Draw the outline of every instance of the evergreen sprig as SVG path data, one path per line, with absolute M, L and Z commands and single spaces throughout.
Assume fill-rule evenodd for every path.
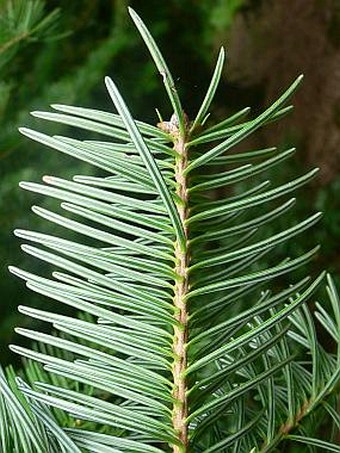
M 16 230 L 16 235 L 25 241 L 22 250 L 54 269 L 52 275 L 39 275 L 13 267 L 10 271 L 25 281 L 28 288 L 55 301 L 57 309 L 53 312 L 20 306 L 20 313 L 51 325 L 51 333 L 18 327 L 17 332 L 39 346 L 27 347 L 11 345 L 11 349 L 29 360 L 24 375 L 16 379 L 11 369 L 0 375 L 0 439 L 2 451 L 39 452 L 206 452 L 262 452 L 279 451 L 283 442 L 295 442 L 336 452 L 340 449 L 335 443 L 315 437 L 321 413 L 340 425 L 335 409 L 340 370 L 340 313 L 339 300 L 331 277 L 327 276 L 328 304 L 317 303 L 313 312 L 308 304 L 324 280 L 324 273 L 315 278 L 296 279 L 293 272 L 315 257 L 317 247 L 299 256 L 288 257 L 265 268 L 261 267 L 261 257 L 278 245 L 297 238 L 320 219 L 318 213 L 265 239 L 257 237 L 261 227 L 283 215 L 295 205 L 293 199 L 280 201 L 315 176 L 315 169 L 273 189 L 264 183 L 228 197 L 221 195 L 213 200 L 217 188 L 245 180 L 278 164 L 292 155 L 292 150 L 278 152 L 274 149 L 231 153 L 232 148 L 258 129 L 281 117 L 291 109 L 287 102 L 302 80 L 300 76 L 275 103 L 254 119 L 242 123 L 246 109 L 214 126 L 206 126 L 206 119 L 222 70 L 224 51 L 220 52 L 208 91 L 192 124 L 186 116 L 167 65 L 149 31 L 134 11 L 129 11 L 161 74 L 174 114 L 169 121 L 163 121 L 156 127 L 133 118 L 114 82 L 106 77 L 106 87 L 118 113 L 53 104 L 54 112 L 33 112 L 36 117 L 65 124 L 98 134 L 98 138 L 90 140 L 49 135 L 22 127 L 21 133 L 33 140 L 99 168 L 103 176 L 76 176 L 71 180 L 50 176 L 43 177 L 43 184 L 23 182 L 21 188 L 60 200 L 61 213 L 37 206 L 32 207 L 35 214 L 54 224 L 61 235 L 49 235 L 36 231 Z M 328 351 L 319 337 L 319 327 L 329 336 L 336 349 Z M 290 284 L 277 288 L 272 279 L 283 275 L 290 276 Z M 63 312 L 64 305 L 75 310 Z

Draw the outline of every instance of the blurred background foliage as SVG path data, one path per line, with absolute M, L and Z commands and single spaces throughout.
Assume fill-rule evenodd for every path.
M 14 340 L 13 326 L 29 322 L 17 314 L 16 306 L 21 303 L 38 306 L 47 302 L 27 291 L 7 273 L 7 265 L 11 264 L 32 269 L 32 261 L 27 262 L 12 234 L 13 227 L 39 229 L 39 220 L 30 214 L 29 207 L 33 198 L 17 188 L 19 180 L 39 180 L 44 173 L 67 176 L 90 171 L 87 167 L 20 138 L 17 128 L 23 125 L 55 133 L 66 132 L 59 124 L 40 124 L 28 111 L 48 109 L 49 104 L 60 103 L 79 105 L 108 110 L 113 109 L 103 86 L 103 75 L 108 74 L 116 80 L 136 118 L 157 123 L 156 107 L 166 120 L 171 114 L 159 78 L 138 35 L 129 20 L 126 8 L 131 5 L 147 23 L 164 53 L 174 74 L 189 117 L 193 117 L 204 94 L 220 44 L 227 48 L 227 65 L 213 107 L 212 118 L 219 119 L 249 105 L 255 114 L 267 105 L 302 71 L 306 80 L 294 100 L 295 112 L 280 122 L 258 132 L 246 144 L 249 149 L 297 145 L 298 152 L 292 161 L 287 161 L 270 175 L 276 183 L 284 180 L 288 171 L 300 174 L 312 166 L 319 166 L 321 171 L 315 182 L 299 192 L 298 205 L 292 215 L 302 217 L 314 210 L 324 210 L 323 221 L 308 234 L 290 245 L 294 254 L 316 242 L 322 243 L 322 252 L 312 271 L 323 267 L 338 276 L 340 268 L 340 178 L 338 173 L 340 158 L 340 2 L 336 0 L 291 0 L 288 8 L 286 0 L 172 0 L 164 2 L 153 0 L 145 2 L 118 0 L 0 0 L 0 237 L 1 259 L 0 277 L 1 293 L 0 341 L 2 365 L 12 360 L 6 345 Z M 285 217 L 281 222 L 290 223 L 292 219 Z M 52 227 L 44 225 L 44 231 Z

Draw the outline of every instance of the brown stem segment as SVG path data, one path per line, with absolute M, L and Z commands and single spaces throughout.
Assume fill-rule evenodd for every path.
M 175 140 L 174 148 L 178 155 L 176 159 L 175 176 L 175 180 L 177 184 L 177 194 L 181 200 L 177 205 L 178 212 L 182 222 L 187 240 L 184 250 L 180 248 L 179 244 L 176 244 L 175 249 L 176 266 L 175 271 L 180 277 L 175 285 L 174 293 L 175 316 L 180 325 L 174 327 L 174 335 L 173 350 L 175 357 L 172 370 L 174 387 L 173 396 L 175 399 L 172 418 L 174 428 L 181 442 L 181 446 L 173 446 L 173 453 L 183 453 L 187 451 L 188 447 L 187 405 L 187 388 L 185 374 L 187 362 L 188 314 L 186 304 L 186 298 L 189 288 L 189 281 L 188 270 L 190 257 L 188 247 L 188 232 L 185 222 L 188 216 L 188 199 L 187 180 L 183 173 L 188 161 L 185 137 L 180 136 L 178 129 L 176 134 L 174 134 Z

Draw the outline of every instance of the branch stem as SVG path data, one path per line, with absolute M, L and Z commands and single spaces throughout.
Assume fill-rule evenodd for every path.
M 174 149 L 177 153 L 175 171 L 175 180 L 177 184 L 177 194 L 181 200 L 177 205 L 178 212 L 184 229 L 186 239 L 184 248 L 176 242 L 175 249 L 176 266 L 175 271 L 181 278 L 176 282 L 174 290 L 174 305 L 176 309 L 175 316 L 180 325 L 174 327 L 174 333 L 173 350 L 175 357 L 172 370 L 174 387 L 173 396 L 175 399 L 172 418 L 174 428 L 178 435 L 181 445 L 173 445 L 173 453 L 185 453 L 188 449 L 188 434 L 187 417 L 188 413 L 187 404 L 187 385 L 185 375 L 187 364 L 188 315 L 186 304 L 186 296 L 189 290 L 189 279 L 188 272 L 190 261 L 188 242 L 188 230 L 186 224 L 186 220 L 188 217 L 188 199 L 187 178 L 183 173 L 188 164 L 188 160 L 185 133 L 183 136 L 178 129 L 176 134 L 174 134 Z

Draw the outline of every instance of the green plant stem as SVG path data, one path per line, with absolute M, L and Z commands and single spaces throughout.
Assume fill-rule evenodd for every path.
M 299 426 L 303 418 L 309 415 L 315 408 L 315 399 L 310 400 L 305 402 L 300 409 L 296 415 L 294 421 L 288 421 L 281 426 L 278 430 L 277 435 L 271 440 L 269 444 L 263 445 L 259 452 L 262 453 L 269 453 L 274 450 L 277 445 L 282 441 L 287 438 L 290 433 Z M 321 404 L 321 402 L 318 403 Z
M 184 229 L 186 239 L 184 249 L 177 242 L 175 249 L 176 266 L 175 271 L 181 278 L 176 282 L 174 290 L 174 305 L 176 309 L 175 315 L 181 326 L 175 326 L 174 331 L 173 351 L 175 356 L 173 367 L 173 376 L 174 388 L 173 395 L 175 399 L 172 418 L 174 428 L 178 434 L 181 446 L 174 445 L 173 450 L 174 453 L 182 453 L 187 451 L 188 443 L 187 408 L 187 388 L 185 374 L 187 364 L 188 314 L 186 304 L 186 298 L 189 288 L 189 280 L 188 271 L 190 262 L 190 258 L 188 244 L 188 230 L 186 224 L 186 220 L 188 217 L 188 199 L 187 178 L 184 174 L 184 171 L 187 166 L 188 162 L 185 133 L 182 135 L 179 130 L 174 128 L 172 133 L 174 137 L 174 148 L 177 153 L 175 171 L 175 178 L 177 185 L 177 194 L 181 201 L 177 205 L 178 212 Z
M 0 54 L 3 53 L 21 41 L 26 39 L 33 33 L 31 32 L 23 32 L 5 43 L 1 46 L 0 47 Z

